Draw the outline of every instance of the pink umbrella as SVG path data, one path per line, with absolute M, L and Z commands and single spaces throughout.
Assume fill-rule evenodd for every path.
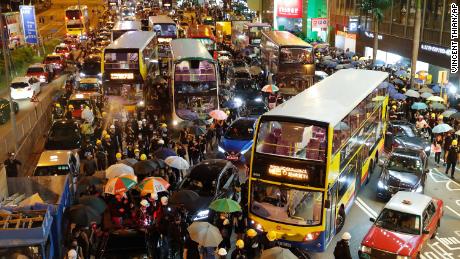
M 213 119 L 218 120 L 226 120 L 228 116 L 224 111 L 220 110 L 214 110 L 209 113 L 209 114 Z

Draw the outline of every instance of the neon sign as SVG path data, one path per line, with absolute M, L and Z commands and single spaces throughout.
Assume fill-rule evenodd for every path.
M 134 79 L 134 74 L 132 73 L 112 73 L 110 74 L 111 78 L 111 79 L 115 80 L 119 80 Z
M 287 167 L 274 165 L 270 165 L 268 171 L 269 175 L 271 175 L 279 177 L 286 177 L 292 179 L 302 180 L 307 181 L 309 180 L 308 171 L 305 169 Z

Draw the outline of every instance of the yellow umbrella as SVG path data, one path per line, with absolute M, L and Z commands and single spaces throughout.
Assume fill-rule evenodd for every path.
M 438 96 L 432 96 L 428 98 L 427 97 L 427 101 L 438 102 L 444 102 L 444 99 Z

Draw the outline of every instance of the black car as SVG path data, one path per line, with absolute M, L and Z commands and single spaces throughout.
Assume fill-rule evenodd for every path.
M 405 148 L 395 148 L 385 163 L 383 164 L 382 173 L 378 182 L 377 191 L 377 197 L 381 199 L 388 200 L 396 193 L 399 191 L 406 191 L 423 193 L 425 184 L 426 176 L 429 170 L 428 167 L 428 156 L 421 150 L 417 150 Z
M 10 118 L 11 113 L 10 115 L 11 110 L 10 109 L 10 105 L 8 100 L 3 98 L 0 98 L 0 125 L 3 124 L 5 124 Z M 19 109 L 19 106 L 17 102 L 13 102 L 14 112 L 17 113 L 18 113 Z
M 73 120 L 59 119 L 61 120 L 55 120 L 52 125 L 48 133 L 47 139 L 45 145 L 45 150 L 66 150 L 79 149 L 81 144 L 81 138 L 80 130 L 77 123 Z
M 212 216 L 208 208 L 211 202 L 217 199 L 226 198 L 232 198 L 236 200 L 240 200 L 240 195 L 234 190 L 239 184 L 238 169 L 229 161 L 221 159 L 210 159 L 201 162 L 192 168 L 190 172 L 179 185 L 178 191 L 183 190 L 191 190 L 197 193 L 200 197 L 194 204 L 188 205 L 192 221 L 204 221 L 212 219 Z
M 422 137 L 416 129 L 414 124 L 404 121 L 395 120 L 388 123 L 385 142 L 385 148 L 388 152 L 397 147 L 402 147 L 412 149 L 423 150 L 429 157 L 431 150 L 431 146 L 428 140 Z

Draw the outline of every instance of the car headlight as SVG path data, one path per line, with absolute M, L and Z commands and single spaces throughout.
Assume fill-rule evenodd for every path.
M 381 181 L 383 180 L 379 180 L 378 183 L 378 188 L 381 189 L 385 189 L 385 191 L 388 187 Z
M 364 253 L 370 254 L 372 250 L 371 248 L 364 245 L 361 245 L 361 246 L 360 250 Z
M 224 149 L 220 146 L 218 146 L 218 152 L 225 153 L 225 149 Z
M 415 192 L 420 193 L 423 191 L 423 186 L 420 184 L 415 190 Z
M 98 76 L 101 77 L 102 75 L 102 73 L 98 73 L 97 77 Z
M 144 101 L 139 101 L 138 104 L 139 107 L 144 107 L 145 103 Z
M 235 104 L 236 107 L 240 107 L 243 103 L 243 100 L 241 98 L 237 97 L 236 96 L 233 100 Z
M 85 77 L 86 76 L 84 72 L 83 74 L 82 71 L 79 75 L 81 76 L 79 77 Z
M 409 259 L 412 257 L 407 256 L 403 256 L 399 255 L 395 258 L 398 259 Z
M 193 219 L 193 221 L 200 220 L 207 218 L 209 214 L 209 210 L 203 210 L 199 211 Z
M 260 97 L 258 97 L 253 100 L 256 102 L 262 102 L 262 98 Z
M 178 121 L 177 120 L 173 120 L 172 122 L 173 126 L 177 126 L 178 125 Z
M 424 152 L 428 152 L 431 151 L 431 146 L 426 146 L 424 150 L 426 151 Z

